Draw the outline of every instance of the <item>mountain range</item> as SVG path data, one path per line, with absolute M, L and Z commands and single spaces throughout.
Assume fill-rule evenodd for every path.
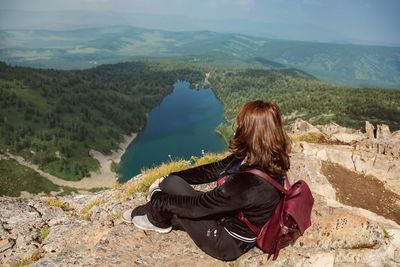
M 0 30 L 0 60 L 11 64 L 45 68 L 71 69 L 92 67 L 104 63 L 112 63 L 140 59 L 167 57 L 171 60 L 180 61 L 187 63 L 253 66 L 267 68 L 297 68 L 312 74 L 320 80 L 358 87 L 382 87 L 393 88 L 400 87 L 400 47 L 375 46 L 282 40 L 231 33 L 221 33 L 209 31 L 185 31 L 177 32 L 140 28 L 128 26 L 100 26 L 94 27 L 65 30 L 43 30 L 39 29 L 27 30 Z

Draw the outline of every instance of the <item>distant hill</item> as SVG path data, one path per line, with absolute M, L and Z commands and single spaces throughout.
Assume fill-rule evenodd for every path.
M 176 32 L 138 28 L 126 26 L 109 26 L 60 31 L 48 30 L 0 30 L 0 59 L 9 63 L 34 67 L 68 69 L 92 67 L 104 63 L 112 63 L 147 57 L 169 57 L 189 63 L 253 66 L 268 68 L 296 68 L 307 72 L 322 80 L 347 85 L 359 87 L 400 87 L 400 47 L 395 47 L 352 45 L 276 40 L 238 34 L 227 34 L 208 31 Z

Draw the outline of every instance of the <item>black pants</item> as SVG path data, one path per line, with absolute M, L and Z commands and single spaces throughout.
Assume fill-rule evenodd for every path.
M 179 222 L 195 243 L 202 250 L 209 255 L 216 258 L 227 261 L 236 259 L 250 249 L 249 245 L 230 236 L 223 227 L 218 220 L 208 219 L 191 219 L 178 217 Z M 180 177 L 175 175 L 169 175 L 164 179 L 160 185 L 162 191 L 170 194 L 194 196 L 202 193 L 195 190 L 184 180 Z M 171 225 L 172 213 L 161 213 L 154 208 L 149 202 L 149 207 L 147 211 L 147 215 L 150 221 L 155 225 L 159 227 L 167 227 Z

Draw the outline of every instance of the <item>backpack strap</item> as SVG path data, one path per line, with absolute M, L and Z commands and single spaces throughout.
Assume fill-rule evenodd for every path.
M 248 169 L 250 170 L 245 170 L 242 172 L 246 172 L 251 173 L 265 180 L 271 184 L 277 189 L 284 194 L 287 194 L 287 189 L 286 189 L 274 179 L 272 178 L 264 172 L 261 171 L 257 169 Z M 287 178 L 285 178 L 285 184 L 288 189 L 290 186 L 290 185 Z
M 258 236 L 261 231 L 261 229 L 252 223 L 245 217 L 243 212 L 241 210 L 238 215 L 238 218 L 248 226 L 252 231 L 253 232 Z
M 240 171 L 242 172 L 246 172 L 251 173 L 265 180 L 271 184 L 281 192 L 284 194 L 287 194 L 287 190 L 280 184 L 274 179 L 265 173 L 257 169 L 249 169 L 251 170 Z M 261 231 L 261 229 L 252 223 L 247 219 L 242 211 L 240 211 L 238 215 L 238 218 L 243 222 L 258 236 Z M 288 189 L 290 185 L 290 184 L 287 178 L 285 176 L 285 184 Z

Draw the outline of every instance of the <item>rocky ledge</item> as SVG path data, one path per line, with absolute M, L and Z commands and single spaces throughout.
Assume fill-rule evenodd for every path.
M 129 196 L 124 189 L 112 189 L 89 195 L 75 195 L 57 198 L 35 197 L 30 199 L 14 198 L 1 198 L 0 203 L 0 265 L 11 266 L 185 266 L 367 266 L 400 266 L 400 167 L 399 150 L 400 138 L 398 133 L 390 133 L 389 129 L 381 125 L 375 130 L 368 123 L 364 131 L 356 131 L 333 124 L 322 126 L 314 126 L 303 121 L 297 121 L 290 132 L 296 140 L 292 157 L 292 166 L 289 176 L 292 181 L 303 179 L 309 183 L 315 198 L 315 207 L 312 214 L 313 225 L 293 246 L 283 249 L 276 261 L 269 260 L 259 249 L 255 248 L 233 262 L 223 262 L 210 257 L 197 248 L 185 232 L 177 229 L 168 234 L 159 234 L 140 230 L 131 225 L 122 223 L 120 216 L 125 209 L 134 207 L 145 202 L 145 196 L 142 192 Z M 303 137 L 311 134 L 318 137 L 318 144 L 301 141 Z M 201 189 L 207 190 L 215 185 L 203 185 Z M 132 183 L 141 182 L 139 177 Z

